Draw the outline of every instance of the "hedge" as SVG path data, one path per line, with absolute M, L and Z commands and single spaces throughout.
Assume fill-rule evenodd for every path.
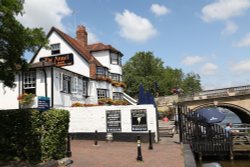
M 40 113 L 39 111 L 32 109 L 21 109 L 17 110 L 4 110 L 0 111 L 0 160 L 5 161 L 28 161 L 34 163 L 45 161 L 53 159 L 59 159 L 65 157 L 66 149 L 66 141 L 69 123 L 69 112 L 65 110 L 59 110 L 55 109 L 47 111 Z

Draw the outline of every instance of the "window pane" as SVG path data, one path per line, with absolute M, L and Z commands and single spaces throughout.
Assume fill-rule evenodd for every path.
M 55 54 L 59 54 L 60 52 L 60 44 L 59 43 L 57 44 L 52 44 L 50 45 L 51 49 L 51 53 L 52 55 Z

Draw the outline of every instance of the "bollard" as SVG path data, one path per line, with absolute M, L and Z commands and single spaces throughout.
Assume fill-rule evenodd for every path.
M 71 157 L 72 155 L 70 143 L 70 136 L 68 133 L 67 140 L 67 150 L 66 155 L 67 157 Z
M 95 137 L 94 146 L 98 146 L 98 132 L 99 131 L 95 130 Z
M 137 137 L 137 161 L 143 161 L 141 149 L 141 142 L 139 134 Z
M 152 150 L 153 150 L 152 140 L 151 131 L 150 129 L 149 131 L 149 148 L 147 149 Z

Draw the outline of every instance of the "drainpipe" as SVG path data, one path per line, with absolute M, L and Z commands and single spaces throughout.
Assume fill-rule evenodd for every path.
M 52 66 L 51 68 L 51 106 L 53 109 L 54 105 L 54 71 Z
M 47 75 L 44 64 L 46 63 L 44 62 L 42 62 L 43 66 L 42 70 L 44 74 L 45 84 L 45 97 L 47 97 Z

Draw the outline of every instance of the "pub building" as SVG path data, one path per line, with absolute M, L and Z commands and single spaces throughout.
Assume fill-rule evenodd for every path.
M 122 82 L 122 72 L 121 59 L 123 55 L 121 52 L 110 45 L 106 45 L 102 43 L 88 44 L 87 38 L 88 34 L 84 26 L 81 25 L 77 27 L 76 38 L 71 37 L 55 27 L 52 27 L 47 36 L 49 40 L 49 49 L 42 47 L 35 53 L 30 62 L 30 66 L 29 71 L 16 75 L 15 81 L 16 87 L 12 89 L 5 87 L 0 82 L 0 97 L 1 101 L 0 105 L 0 109 L 16 109 L 22 107 L 17 97 L 25 93 L 31 93 L 35 95 L 34 102 L 30 107 L 36 108 L 44 103 L 43 99 L 47 100 L 47 105 L 54 108 L 71 106 L 75 103 L 78 102 L 82 104 L 98 104 L 98 99 L 109 98 L 115 100 L 119 100 L 123 99 L 123 88 L 124 84 L 118 84 Z

